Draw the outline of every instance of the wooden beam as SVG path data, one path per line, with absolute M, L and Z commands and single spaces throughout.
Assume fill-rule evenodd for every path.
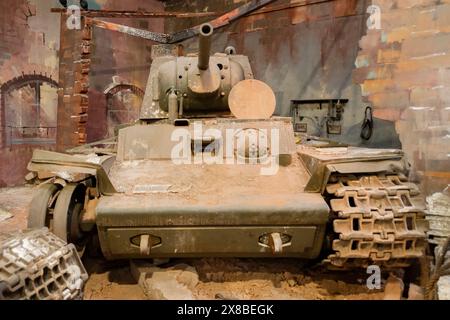
M 125 11 L 103 10 L 91 10 L 85 11 L 81 10 L 81 15 L 86 17 L 111 18 L 194 18 L 216 16 L 220 13 L 212 12 L 158 12 L 136 11 Z M 52 8 L 51 11 L 53 13 L 66 13 L 68 9 L 62 8 Z

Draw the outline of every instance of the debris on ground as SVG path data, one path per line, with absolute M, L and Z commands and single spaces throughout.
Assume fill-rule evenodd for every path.
M 436 193 L 432 195 L 427 198 L 427 203 L 428 211 L 426 219 L 428 220 L 430 225 L 430 229 L 428 233 L 429 238 L 429 242 L 438 245 L 444 241 L 446 237 L 450 236 L 450 192 L 448 188 L 444 192 Z
M 402 278 L 397 276 L 393 274 L 390 274 L 385 287 L 384 296 L 383 300 L 401 300 L 403 295 L 404 288 L 404 284 Z
M 102 259 L 84 259 L 84 264 L 89 274 L 89 278 L 85 287 L 84 300 L 146 300 L 147 298 L 142 289 L 136 282 L 132 275 L 128 261 L 106 261 Z
M 193 292 L 199 281 L 199 277 L 195 269 L 191 266 L 184 264 L 180 264 L 167 268 L 162 268 L 154 266 L 149 262 L 144 262 L 132 261 L 130 266 L 132 274 L 138 279 L 138 283 L 142 288 L 147 297 L 152 300 L 194 300 Z
M 435 260 L 435 264 L 433 267 L 433 274 L 427 287 L 426 298 L 431 299 L 450 300 L 450 215 L 450 189 L 448 186 L 443 192 L 435 193 L 427 198 L 427 206 L 428 208 L 427 219 L 430 225 L 430 230 L 428 233 L 429 243 L 436 245 L 434 250 Z
M 9 188 L 0 188 L 0 209 L 2 209 L 11 215 L 10 217 L 4 220 L 0 217 L 0 223 L 1 221 L 0 230 L 2 232 L 14 232 L 14 231 L 26 229 L 27 225 L 28 212 L 28 208 L 35 190 L 33 186 L 27 185 L 28 186 Z
M 424 289 L 419 286 L 415 284 L 411 283 L 409 285 L 408 296 L 408 300 L 424 300 Z
M 7 220 L 13 217 L 13 215 L 9 212 L 5 210 L 0 207 L 0 222 Z
M 442 299 L 439 297 L 450 296 L 450 287 L 446 285 L 446 277 L 450 275 L 450 236 L 445 239 L 446 240 L 435 248 L 435 263 L 431 267 L 432 272 L 429 280 L 425 288 L 425 298 L 428 300 Z
M 444 276 L 440 278 L 437 285 L 437 291 L 438 299 L 441 300 L 450 300 L 450 276 Z
M 449 236 L 445 242 L 442 245 L 437 247 L 436 251 L 437 253 L 436 271 L 440 277 L 437 283 L 437 299 L 442 300 L 450 300 L 450 237 Z
M 157 267 L 146 261 L 133 261 L 129 266 L 124 262 L 106 262 L 99 260 L 91 261 L 87 259 L 85 264 L 91 276 L 86 286 L 85 299 L 120 299 L 124 297 L 128 299 L 176 299 L 215 300 L 263 300 L 267 299 L 282 300 L 382 300 L 384 295 L 383 290 L 369 290 L 366 285 L 367 275 L 363 272 L 329 272 L 319 269 L 313 269 L 305 265 L 300 259 L 224 259 L 218 258 L 206 259 L 184 259 L 172 260 L 168 263 Z M 175 287 L 177 292 L 171 292 Z
M 82 299 L 84 284 L 89 277 L 73 244 L 67 244 L 49 231 L 47 228 L 35 230 L 19 231 L 11 233 L 0 233 L 0 300 L 63 300 Z

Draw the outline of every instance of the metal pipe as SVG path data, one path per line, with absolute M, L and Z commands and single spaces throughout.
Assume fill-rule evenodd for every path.
M 178 120 L 178 99 L 177 95 L 174 90 L 172 90 L 168 97 L 168 106 L 169 120 L 171 121 L 175 121 L 177 118 Z
M 179 117 L 181 118 L 183 115 L 184 110 L 183 109 L 184 105 L 183 107 L 184 99 L 184 95 L 181 95 L 179 109 Z
M 210 53 L 211 47 L 211 43 L 213 31 L 214 29 L 212 25 L 208 23 L 206 23 L 200 26 L 199 41 L 198 67 L 201 70 L 207 70 L 209 67 Z

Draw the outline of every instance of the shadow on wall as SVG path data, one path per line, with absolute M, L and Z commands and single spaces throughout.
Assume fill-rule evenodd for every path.
M 398 133 L 396 132 L 395 123 L 390 121 L 374 118 L 373 121 L 373 133 L 370 139 L 366 140 L 360 138 L 363 122 L 355 125 L 349 128 L 345 135 L 344 142 L 351 145 L 370 148 L 381 148 L 398 149 L 402 149 L 402 145 Z

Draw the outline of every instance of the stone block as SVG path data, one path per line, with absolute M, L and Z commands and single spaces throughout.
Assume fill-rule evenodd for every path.
M 148 263 L 132 261 L 131 267 L 134 278 L 137 279 L 149 299 L 156 300 L 194 300 L 194 296 L 192 292 L 199 282 L 199 277 L 196 271 L 193 267 L 184 264 L 180 264 L 169 268 L 160 268 Z

